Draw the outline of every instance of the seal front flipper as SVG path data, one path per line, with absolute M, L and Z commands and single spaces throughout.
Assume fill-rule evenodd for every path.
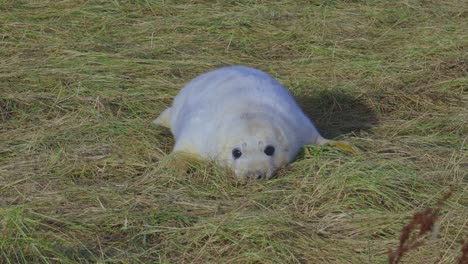
M 170 123 L 171 107 L 169 107 L 163 111 L 153 122 L 154 123 L 157 125 L 159 125 L 165 127 L 170 128 Z
M 170 168 L 178 172 L 183 174 L 190 170 L 192 168 L 194 168 L 199 167 L 203 160 L 202 159 L 198 154 L 186 152 L 178 151 L 171 153 L 163 159 L 163 163 L 165 167 Z
M 344 152 L 354 154 L 359 154 L 361 151 L 356 147 L 352 145 L 352 144 L 345 141 L 329 140 L 322 137 L 321 137 L 317 140 L 317 144 L 321 146 L 326 145 L 332 146 L 333 147 Z
M 350 153 L 353 154 L 358 154 L 362 152 L 356 147 L 352 145 L 352 144 L 345 141 L 341 141 L 329 140 L 326 144 L 336 148 L 344 152 Z

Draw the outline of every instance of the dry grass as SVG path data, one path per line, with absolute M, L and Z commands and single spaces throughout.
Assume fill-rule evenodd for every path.
M 454 192 L 440 212 L 437 233 L 423 245 L 405 255 L 404 263 L 456 263 L 460 256 L 460 241 L 468 236 L 467 89 L 467 13 L 463 0 L 357 1 L 164 1 L 146 0 L 124 1 L 52 1 L 0 0 L 0 263 L 73 263 L 77 262 L 154 263 L 388 263 L 387 250 L 397 246 L 400 231 L 416 211 L 432 206 L 451 188 Z M 186 173 L 176 172 L 164 165 L 173 142 L 168 131 L 154 126 L 150 122 L 171 100 L 184 83 L 206 70 L 231 63 L 257 67 L 270 73 L 290 89 L 326 136 L 345 138 L 365 150 L 361 156 L 349 156 L 327 148 L 310 148 L 273 180 L 243 185 L 226 176 L 223 171 L 208 164 L 199 164 Z

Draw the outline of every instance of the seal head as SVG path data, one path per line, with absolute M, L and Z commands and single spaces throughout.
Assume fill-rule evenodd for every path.
M 214 159 L 219 160 L 221 164 L 231 169 L 237 177 L 251 179 L 270 179 L 278 168 L 287 164 L 290 156 L 287 137 L 278 122 L 267 114 L 259 112 L 255 113 L 250 112 L 246 112 L 227 120 L 221 123 L 219 134 L 223 137 L 217 137 L 214 143 L 220 146 L 220 152 L 215 155 Z

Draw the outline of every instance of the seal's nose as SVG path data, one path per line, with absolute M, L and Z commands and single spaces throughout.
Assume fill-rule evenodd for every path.
M 260 171 L 254 171 L 256 172 L 252 172 L 251 177 L 254 179 L 260 180 L 261 179 L 265 179 L 266 177 L 266 173 L 264 173 Z
M 252 171 L 250 172 L 245 174 L 245 177 L 249 178 L 247 179 L 251 179 L 258 180 L 265 179 L 267 178 L 267 174 L 261 171 Z

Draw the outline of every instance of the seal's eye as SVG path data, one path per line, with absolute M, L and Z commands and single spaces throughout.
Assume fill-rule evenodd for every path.
M 264 153 L 269 156 L 272 156 L 274 154 L 275 150 L 276 149 L 272 146 L 271 145 L 267 146 L 264 150 Z
M 232 155 L 234 159 L 237 159 L 241 157 L 242 156 L 242 152 L 237 148 L 236 148 L 232 150 Z

